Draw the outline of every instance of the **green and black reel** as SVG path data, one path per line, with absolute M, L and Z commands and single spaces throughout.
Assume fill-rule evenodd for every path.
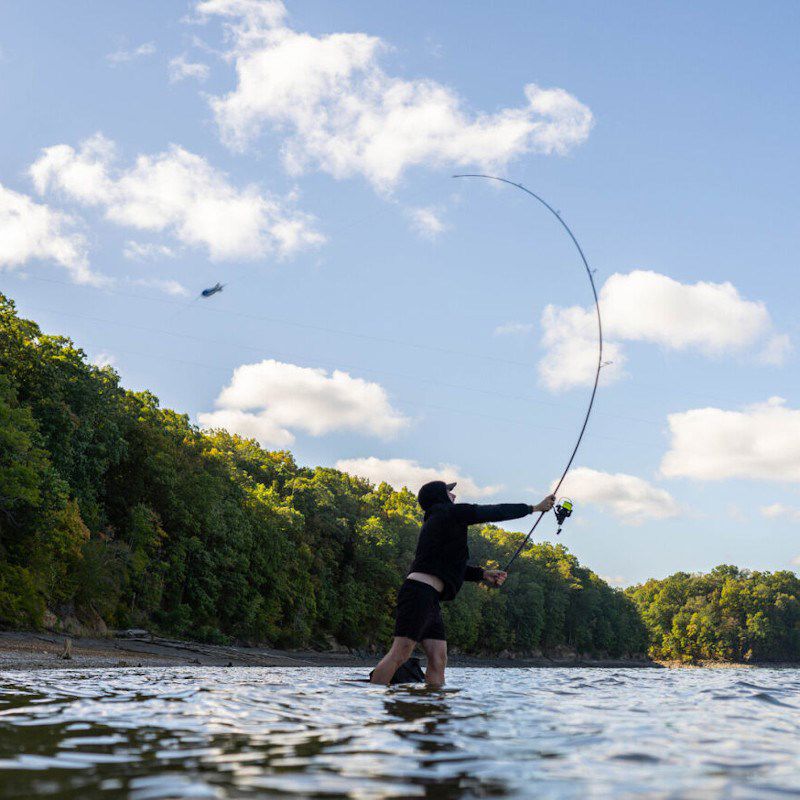
M 573 512 L 573 503 L 571 499 L 567 498 L 561 498 L 555 506 L 553 510 L 558 524 L 556 535 L 560 535 L 565 520 L 571 516 Z

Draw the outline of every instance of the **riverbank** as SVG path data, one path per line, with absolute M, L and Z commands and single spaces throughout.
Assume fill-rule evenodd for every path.
M 147 666 L 283 667 L 330 666 L 372 668 L 379 658 L 347 652 L 315 651 L 287 651 L 255 647 L 251 648 L 211 645 L 137 634 L 103 638 L 69 637 L 69 646 L 65 636 L 60 634 L 25 632 L 0 632 L 0 670 L 111 668 Z M 649 660 L 565 658 L 502 658 L 453 655 L 450 659 L 450 666 L 479 667 L 656 667 L 661 666 Z

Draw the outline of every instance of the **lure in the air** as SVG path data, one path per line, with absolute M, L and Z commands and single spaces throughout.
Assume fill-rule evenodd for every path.
M 212 296 L 222 291 L 225 285 L 218 282 L 213 286 L 202 291 L 201 294 L 202 297 L 207 298 Z

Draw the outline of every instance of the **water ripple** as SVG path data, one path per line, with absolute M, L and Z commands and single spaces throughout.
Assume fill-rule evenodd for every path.
M 119 797 L 147 800 L 175 798 L 313 797 L 386 798 L 538 797 L 551 798 L 740 798 L 800 796 L 800 727 L 795 712 L 800 702 L 799 674 L 791 670 L 453 669 L 446 690 L 400 687 L 385 689 L 347 680 L 351 672 L 335 668 L 136 669 L 41 671 L 0 675 L 0 798 L 58 797 L 84 800 Z

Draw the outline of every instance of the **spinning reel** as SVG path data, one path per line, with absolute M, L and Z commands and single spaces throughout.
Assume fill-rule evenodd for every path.
M 558 524 L 556 535 L 560 535 L 565 520 L 571 516 L 573 512 L 573 502 L 568 498 L 561 498 L 555 506 L 553 510 Z

